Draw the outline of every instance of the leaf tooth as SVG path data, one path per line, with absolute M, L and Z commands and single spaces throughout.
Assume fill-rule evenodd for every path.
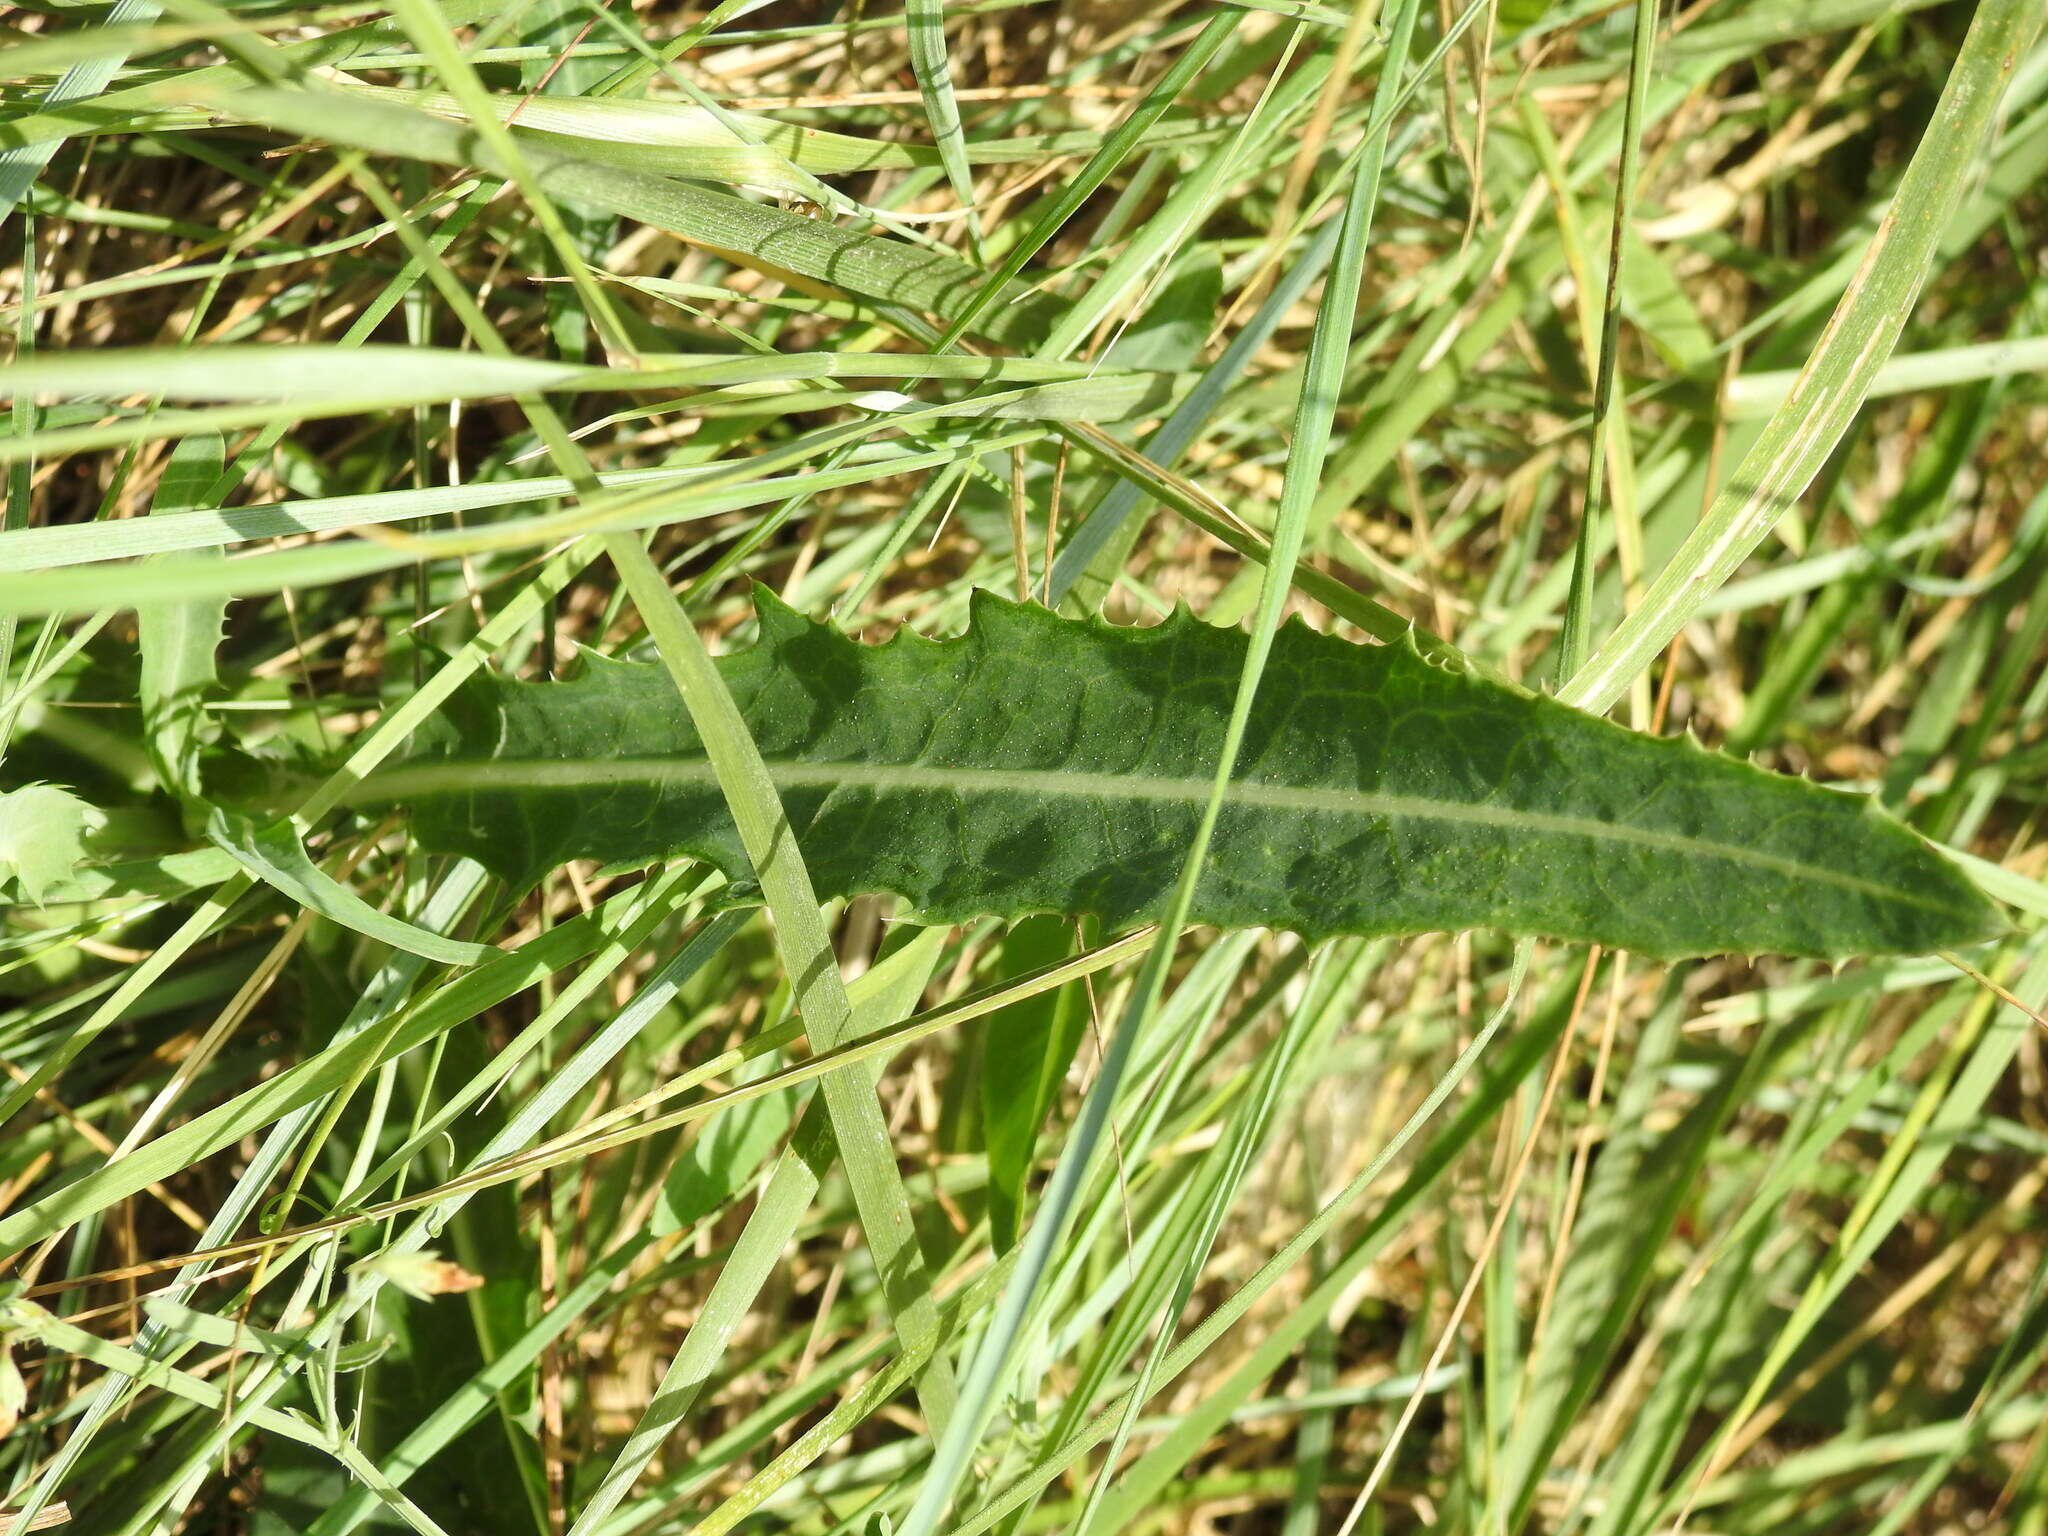
M 1193 611 L 1185 598 L 1177 598 L 1167 616 L 1157 628 L 1161 636 L 1178 636 L 1203 623 Z M 1109 625 L 1105 622 L 1105 627 L 1115 628 L 1119 626 Z
M 978 633 L 989 627 L 999 627 L 1012 620 L 1023 619 L 1028 622 L 1030 614 L 1030 605 L 1017 602 L 995 589 L 987 587 L 976 587 L 969 591 L 969 634 Z
M 1398 640 L 1391 643 L 1404 651 L 1414 661 L 1454 677 L 1463 678 L 1475 678 L 1480 675 L 1469 659 L 1457 654 L 1439 652 L 1434 654 L 1422 646 L 1418 628 L 1412 621 L 1402 632 Z
M 970 593 L 970 624 L 966 638 L 972 638 L 986 649 L 999 650 L 1012 645 L 1028 643 L 1052 615 L 1029 604 L 1016 602 L 991 589 L 978 587 Z
M 772 649 L 793 639 L 800 638 L 815 629 L 830 627 L 816 623 L 804 614 L 784 601 L 770 589 L 757 581 L 753 588 L 753 600 L 759 628 L 759 645 Z
M 896 648 L 907 651 L 935 651 L 966 643 L 970 636 L 966 634 L 951 637 L 928 635 L 908 623 L 903 623 L 879 649 Z
M 900 623 L 885 641 L 872 645 L 864 645 L 853 635 L 840 632 L 845 640 L 866 652 L 885 654 L 937 648 L 956 643 L 965 636 L 950 640 L 926 636 L 909 623 Z
M 597 686 L 594 680 L 608 672 L 621 677 L 635 674 L 647 664 L 610 656 L 593 647 L 581 646 L 575 651 L 582 663 L 570 678 L 553 685 L 590 691 Z

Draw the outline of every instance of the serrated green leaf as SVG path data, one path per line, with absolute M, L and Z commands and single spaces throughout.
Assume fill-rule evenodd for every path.
M 1958 868 L 1868 802 L 1703 751 L 1688 741 L 1647 737 L 1398 645 L 1356 646 L 1294 622 L 1280 632 L 1190 920 L 1217 927 L 1285 927 L 1311 937 L 1488 928 L 1619 947 L 1653 957 L 1770 952 L 1828 957 L 1932 951 L 1992 936 L 1995 912 Z M 1246 640 L 1182 614 L 1151 630 L 1069 620 L 977 592 L 968 634 L 942 643 L 908 633 L 868 648 L 758 592 L 761 641 L 718 665 L 771 772 L 820 896 L 893 890 L 938 922 L 1049 911 L 1093 915 L 1115 929 L 1155 916 L 1167 899 L 1209 788 Z M 695 732 L 659 668 L 594 657 L 576 682 L 535 685 L 480 679 L 421 735 L 413 756 L 360 786 L 358 803 L 404 803 L 424 847 L 463 853 L 516 880 L 576 857 L 625 864 L 688 852 L 742 878 L 747 861 Z
M 0 886 L 10 881 L 28 901 L 39 904 L 47 891 L 70 880 L 84 856 L 83 839 L 100 815 L 90 803 L 60 787 L 47 784 L 29 784 L 0 794 Z

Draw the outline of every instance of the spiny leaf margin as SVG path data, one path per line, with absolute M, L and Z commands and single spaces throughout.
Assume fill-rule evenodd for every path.
M 1771 952 L 1827 958 L 1936 951 L 1999 932 L 1994 910 L 1954 865 L 1871 802 L 1707 752 L 1687 739 L 1644 736 L 1419 652 L 1412 643 L 1360 647 L 1294 620 L 1281 630 L 1193 921 L 1220 928 L 1285 927 L 1311 938 L 1483 928 L 1624 948 L 1654 958 Z M 964 635 L 933 641 L 906 629 L 882 646 L 865 646 L 758 590 L 759 642 L 718 663 L 772 770 L 820 895 L 895 892 L 933 923 L 1058 911 L 1094 915 L 1114 930 L 1150 919 L 1166 897 L 1212 770 L 1245 638 L 1181 612 L 1149 629 L 1070 619 L 978 591 Z M 626 866 L 686 853 L 742 880 L 749 868 L 693 730 L 660 669 L 591 655 L 570 683 L 473 682 L 403 761 L 362 786 L 357 801 L 405 804 L 423 847 L 467 854 L 517 883 L 573 857 Z

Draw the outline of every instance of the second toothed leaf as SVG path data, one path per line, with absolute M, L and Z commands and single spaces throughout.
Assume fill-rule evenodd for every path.
M 1997 916 L 1955 865 L 1866 802 L 1669 739 L 1647 737 L 1398 646 L 1357 646 L 1294 622 L 1278 633 L 1191 917 L 1197 924 L 1287 928 L 1311 937 L 1485 928 L 1602 943 L 1656 957 L 1769 952 L 1828 957 L 1934 951 L 1996 933 Z M 1207 795 L 1242 666 L 1246 637 L 1181 615 L 1146 630 L 1073 620 L 978 593 L 966 634 L 942 643 L 907 633 L 870 648 L 761 594 L 759 643 L 718 664 L 768 764 L 820 896 L 895 891 L 936 922 L 1047 911 L 1094 915 L 1115 929 L 1156 916 L 1176 881 Z M 678 694 L 660 667 L 595 658 L 569 683 L 474 682 L 403 761 L 365 783 L 359 801 L 405 804 L 424 847 L 467 854 L 516 881 L 575 857 L 625 864 L 691 853 L 740 878 L 750 870 L 716 780 Z

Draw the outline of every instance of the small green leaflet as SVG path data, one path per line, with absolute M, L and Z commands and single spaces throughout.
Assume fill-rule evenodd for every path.
M 1358 646 L 1293 622 L 1279 633 L 1192 917 L 1200 925 L 1289 928 L 1309 938 L 1484 928 L 1613 946 L 1657 958 L 1763 951 L 1828 958 L 1932 951 L 1993 937 L 2002 927 L 1992 907 L 1950 861 L 1869 802 L 1707 752 L 1686 740 L 1650 738 L 1398 645 Z M 759 592 L 760 641 L 718 664 L 770 767 L 820 895 L 895 891 L 935 923 L 1049 912 L 1095 915 L 1114 931 L 1153 917 L 1171 890 L 1207 794 L 1247 641 L 1181 613 L 1152 629 L 1074 620 L 977 592 L 967 634 L 941 643 L 907 632 L 867 647 Z M 621 866 L 690 853 L 743 880 L 751 870 L 682 701 L 659 667 L 591 657 L 573 682 L 529 684 L 480 677 L 417 740 L 413 754 L 364 784 L 357 802 L 405 805 L 423 847 L 466 854 L 517 883 L 575 857 Z
M 0 898 L 12 887 L 19 898 L 39 906 L 49 891 L 69 885 L 85 855 L 84 841 L 102 816 L 89 802 L 58 786 L 32 782 L 0 793 Z

